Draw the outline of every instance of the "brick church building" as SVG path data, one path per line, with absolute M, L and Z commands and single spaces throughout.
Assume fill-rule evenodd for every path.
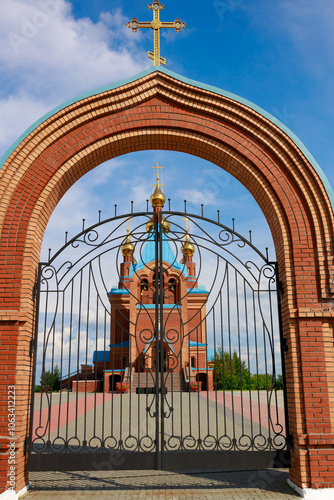
M 136 248 L 129 233 L 121 248 L 123 261 L 120 265 L 118 286 L 112 288 L 108 295 L 111 311 L 110 348 L 104 351 L 95 351 L 93 357 L 94 372 L 97 372 L 97 379 L 103 379 L 103 390 L 107 392 L 115 390 L 117 382 L 129 383 L 132 392 L 139 392 L 138 387 L 153 386 L 156 370 L 165 372 L 166 385 L 169 390 L 178 391 L 187 390 L 191 381 L 202 381 L 202 390 L 213 390 L 213 370 L 208 365 L 207 355 L 206 312 L 206 304 L 209 292 L 199 287 L 196 275 L 196 264 L 193 260 L 195 249 L 187 229 L 181 243 L 182 260 L 178 262 L 173 248 L 176 236 L 169 239 L 170 223 L 163 217 L 162 259 L 163 263 L 163 316 L 164 328 L 163 355 L 159 354 L 158 360 L 163 359 L 162 367 L 156 360 L 156 331 L 155 292 L 156 285 L 155 266 L 155 243 L 154 224 L 151 218 L 146 225 L 147 239 L 142 246 L 140 258 L 137 263 L 134 255 Z M 161 211 L 166 201 L 157 176 L 157 182 L 150 200 L 155 213 Z M 160 334 L 160 320 L 157 330 Z

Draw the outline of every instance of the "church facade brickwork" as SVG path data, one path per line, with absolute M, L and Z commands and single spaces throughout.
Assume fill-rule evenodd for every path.
M 151 256 L 155 254 L 155 242 L 152 222 L 147 222 L 146 227 L 148 236 L 138 265 L 134 260 L 134 246 L 129 235 L 122 247 L 123 261 L 120 266 L 120 276 L 118 287 L 112 288 L 108 295 L 111 307 L 111 326 L 109 351 L 95 351 L 93 357 L 94 369 L 97 373 L 97 378 L 104 378 L 104 392 L 115 391 L 116 381 L 129 383 L 132 391 L 136 391 L 141 379 L 134 379 L 134 373 L 155 372 L 160 363 L 156 358 L 156 346 L 154 338 L 147 339 L 144 333 L 149 331 L 156 322 L 156 300 L 155 296 L 156 282 L 155 263 Z M 207 367 L 206 303 L 209 292 L 199 288 L 196 273 L 196 265 L 192 258 L 196 248 L 190 243 L 187 232 L 182 247 L 182 265 L 178 264 L 166 236 L 162 239 L 162 255 L 169 260 L 163 262 L 162 283 L 159 289 L 167 290 L 163 293 L 163 322 L 165 332 L 171 332 L 171 343 L 165 336 L 163 359 L 163 371 L 173 370 L 173 374 L 180 374 L 176 391 L 186 390 L 191 381 L 204 381 L 203 389 L 213 391 L 213 368 Z M 157 177 L 157 186 L 151 198 L 154 213 L 161 211 L 165 202 L 165 197 L 160 189 Z M 168 233 L 171 225 L 164 219 L 163 232 Z

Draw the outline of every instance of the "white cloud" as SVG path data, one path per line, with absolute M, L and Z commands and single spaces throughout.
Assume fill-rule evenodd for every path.
M 0 157 L 6 148 L 10 146 L 13 141 L 18 139 L 20 134 L 34 123 L 38 119 L 48 111 L 49 107 L 43 102 L 28 95 L 23 89 L 19 89 L 16 94 L 0 99 Z
M 37 348 L 37 372 L 36 383 L 39 383 L 41 373 L 43 364 L 43 354 L 45 354 L 45 370 L 47 371 L 57 364 L 59 367 L 63 364 L 63 378 L 68 372 L 70 360 L 70 373 L 80 369 L 80 364 L 85 363 L 92 364 L 93 360 L 93 354 L 95 350 L 108 350 L 110 340 L 107 335 L 106 339 L 100 336 L 97 340 L 87 337 L 87 332 L 84 330 L 80 331 L 80 335 L 73 334 L 67 326 L 63 332 L 57 331 L 51 334 L 46 345 L 44 345 L 43 332 L 40 332 L 40 337 Z M 79 354 L 79 364 L 77 360 Z
M 151 189 L 152 189 L 148 183 L 147 180 L 138 179 L 137 178 L 131 187 L 131 200 L 134 201 L 134 206 L 139 206 L 137 207 L 143 206 L 145 200 L 150 198 L 151 194 Z
M 192 189 L 181 189 L 176 192 L 176 196 L 182 197 L 190 203 L 197 205 L 198 204 L 203 204 L 210 205 L 215 203 L 215 198 L 214 193 L 208 190 L 204 192 L 200 190 Z
M 101 15 L 99 21 L 95 23 L 88 18 L 76 19 L 72 15 L 70 2 L 63 0 L 0 0 L 1 13 L 0 28 L 0 63 L 2 67 L 0 105 L 0 148 L 3 150 L 23 132 L 27 126 L 47 111 L 82 92 L 91 90 L 137 73 L 150 65 L 145 52 L 137 50 L 138 38 L 130 37 L 131 31 L 124 26 L 127 20 L 120 11 Z
M 86 221 L 86 228 L 98 221 L 98 211 L 102 210 L 102 219 L 113 213 L 113 202 L 107 192 L 112 190 L 112 186 L 115 181 L 115 174 L 124 167 L 125 161 L 121 159 L 114 159 L 97 167 L 76 182 L 64 195 L 51 217 L 45 233 L 43 241 L 42 256 L 46 257 L 48 248 L 52 248 L 53 251 L 57 251 L 64 242 L 64 232 L 68 231 L 70 239 L 82 230 L 81 222 L 84 217 Z M 61 241 L 58 240 L 61 235 Z M 102 195 L 106 192 L 106 196 Z

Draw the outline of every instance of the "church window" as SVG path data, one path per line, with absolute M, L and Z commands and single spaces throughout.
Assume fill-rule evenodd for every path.
M 174 279 L 170 279 L 168 285 L 169 296 L 170 295 L 172 295 L 173 301 L 173 303 L 176 303 L 176 280 Z
M 148 290 L 149 286 L 148 285 L 148 280 L 146 279 L 142 279 L 141 282 L 141 292 L 149 291 Z

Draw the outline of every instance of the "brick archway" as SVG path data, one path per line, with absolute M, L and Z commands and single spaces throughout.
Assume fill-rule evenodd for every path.
M 28 426 L 29 391 L 27 381 L 31 376 L 30 344 L 33 319 L 33 288 L 43 235 L 51 213 L 65 192 L 85 173 L 106 160 L 134 151 L 156 149 L 180 151 L 201 157 L 228 171 L 250 191 L 263 211 L 272 232 L 284 292 L 282 320 L 284 336 L 287 340 L 287 390 L 290 428 L 294 444 L 290 477 L 295 484 L 314 488 L 334 486 L 334 409 L 333 287 L 334 249 L 332 194 L 324 176 L 309 154 L 292 134 L 277 125 L 271 117 L 247 102 L 216 89 L 191 82 L 168 71 L 154 68 L 133 79 L 75 100 L 52 112 L 29 130 L 10 151 L 0 170 L 0 193 L 1 261 L 0 292 L 1 359 L 6 371 L 1 384 L 1 480 L 1 487 L 5 489 L 11 440 L 8 436 L 7 387 L 16 384 L 16 474 L 18 491 L 28 482 L 24 449 L 24 442 Z M 319 473 L 326 466 L 327 474 Z

